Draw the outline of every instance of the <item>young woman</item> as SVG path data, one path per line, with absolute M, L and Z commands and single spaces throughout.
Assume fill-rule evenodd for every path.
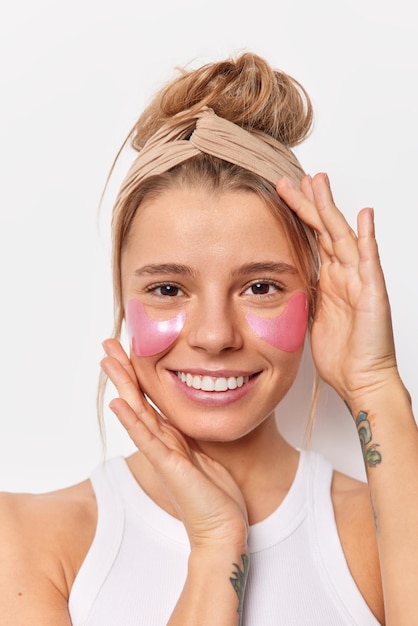
M 120 395 L 110 405 L 139 450 L 128 458 L 112 458 L 95 470 L 89 480 L 58 492 L 33 496 L 4 493 L 1 504 L 0 625 L 84 626 L 191 625 L 394 625 L 418 624 L 416 593 L 418 582 L 418 439 L 410 398 L 397 371 L 388 299 L 379 262 L 371 208 L 360 211 L 356 234 L 334 204 L 327 175 L 306 176 L 291 150 L 311 130 L 312 110 L 308 96 L 298 82 L 249 53 L 179 75 L 158 94 L 136 123 L 130 140 L 138 153 L 117 197 L 112 223 L 115 308 L 115 336 L 105 341 L 102 368 Z M 293 448 L 278 431 L 274 411 L 296 379 L 307 332 L 318 374 L 339 393 L 357 427 L 367 470 L 367 485 L 334 471 L 319 453 Z M 118 341 L 124 323 L 130 339 L 126 352 Z

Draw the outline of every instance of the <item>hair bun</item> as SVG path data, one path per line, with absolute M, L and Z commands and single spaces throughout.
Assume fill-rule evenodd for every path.
M 134 126 L 132 137 L 132 146 L 138 151 L 154 132 L 174 116 L 187 116 L 206 106 L 212 108 L 216 114 L 249 130 L 259 130 L 273 137 L 290 148 L 302 142 L 308 135 L 312 127 L 313 113 L 311 101 L 304 88 L 293 78 L 284 72 L 274 69 L 261 57 L 252 53 L 245 53 L 237 57 L 219 62 L 214 62 L 192 70 L 180 70 L 180 74 L 160 90 Z

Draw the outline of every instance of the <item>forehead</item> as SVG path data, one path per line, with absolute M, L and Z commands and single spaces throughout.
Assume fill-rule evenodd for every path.
M 132 223 L 126 248 L 126 254 L 147 258 L 162 255 L 169 257 L 180 257 L 190 259 L 213 255 L 223 255 L 225 260 L 233 259 L 239 263 L 241 259 L 245 262 L 250 258 L 260 256 L 264 258 L 272 255 L 290 263 L 292 259 L 291 250 L 282 226 L 270 208 L 256 193 L 241 191 L 215 193 L 197 189 L 174 189 L 142 204 Z

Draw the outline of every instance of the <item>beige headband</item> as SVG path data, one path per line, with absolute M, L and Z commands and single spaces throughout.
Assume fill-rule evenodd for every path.
M 231 122 L 216 115 L 213 110 L 206 107 L 186 121 L 179 122 L 176 126 L 172 124 L 163 126 L 147 141 L 130 168 L 120 190 L 120 196 L 129 195 L 141 181 L 150 176 L 164 173 L 173 167 L 201 153 L 209 154 L 253 172 L 274 184 L 283 176 L 299 182 L 305 173 L 292 151 L 268 135 L 258 131 L 250 132 Z

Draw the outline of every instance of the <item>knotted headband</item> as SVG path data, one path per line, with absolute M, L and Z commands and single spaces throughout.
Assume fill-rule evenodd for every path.
M 141 181 L 153 175 L 161 174 L 200 153 L 211 155 L 232 163 L 263 177 L 275 186 L 280 178 L 284 176 L 294 181 L 301 181 L 304 171 L 292 151 L 284 145 L 261 131 L 248 131 L 237 125 L 216 115 L 212 109 L 206 107 L 185 121 L 179 121 L 177 125 L 172 123 L 164 125 L 145 143 L 129 170 L 120 190 L 120 197 L 130 195 Z

